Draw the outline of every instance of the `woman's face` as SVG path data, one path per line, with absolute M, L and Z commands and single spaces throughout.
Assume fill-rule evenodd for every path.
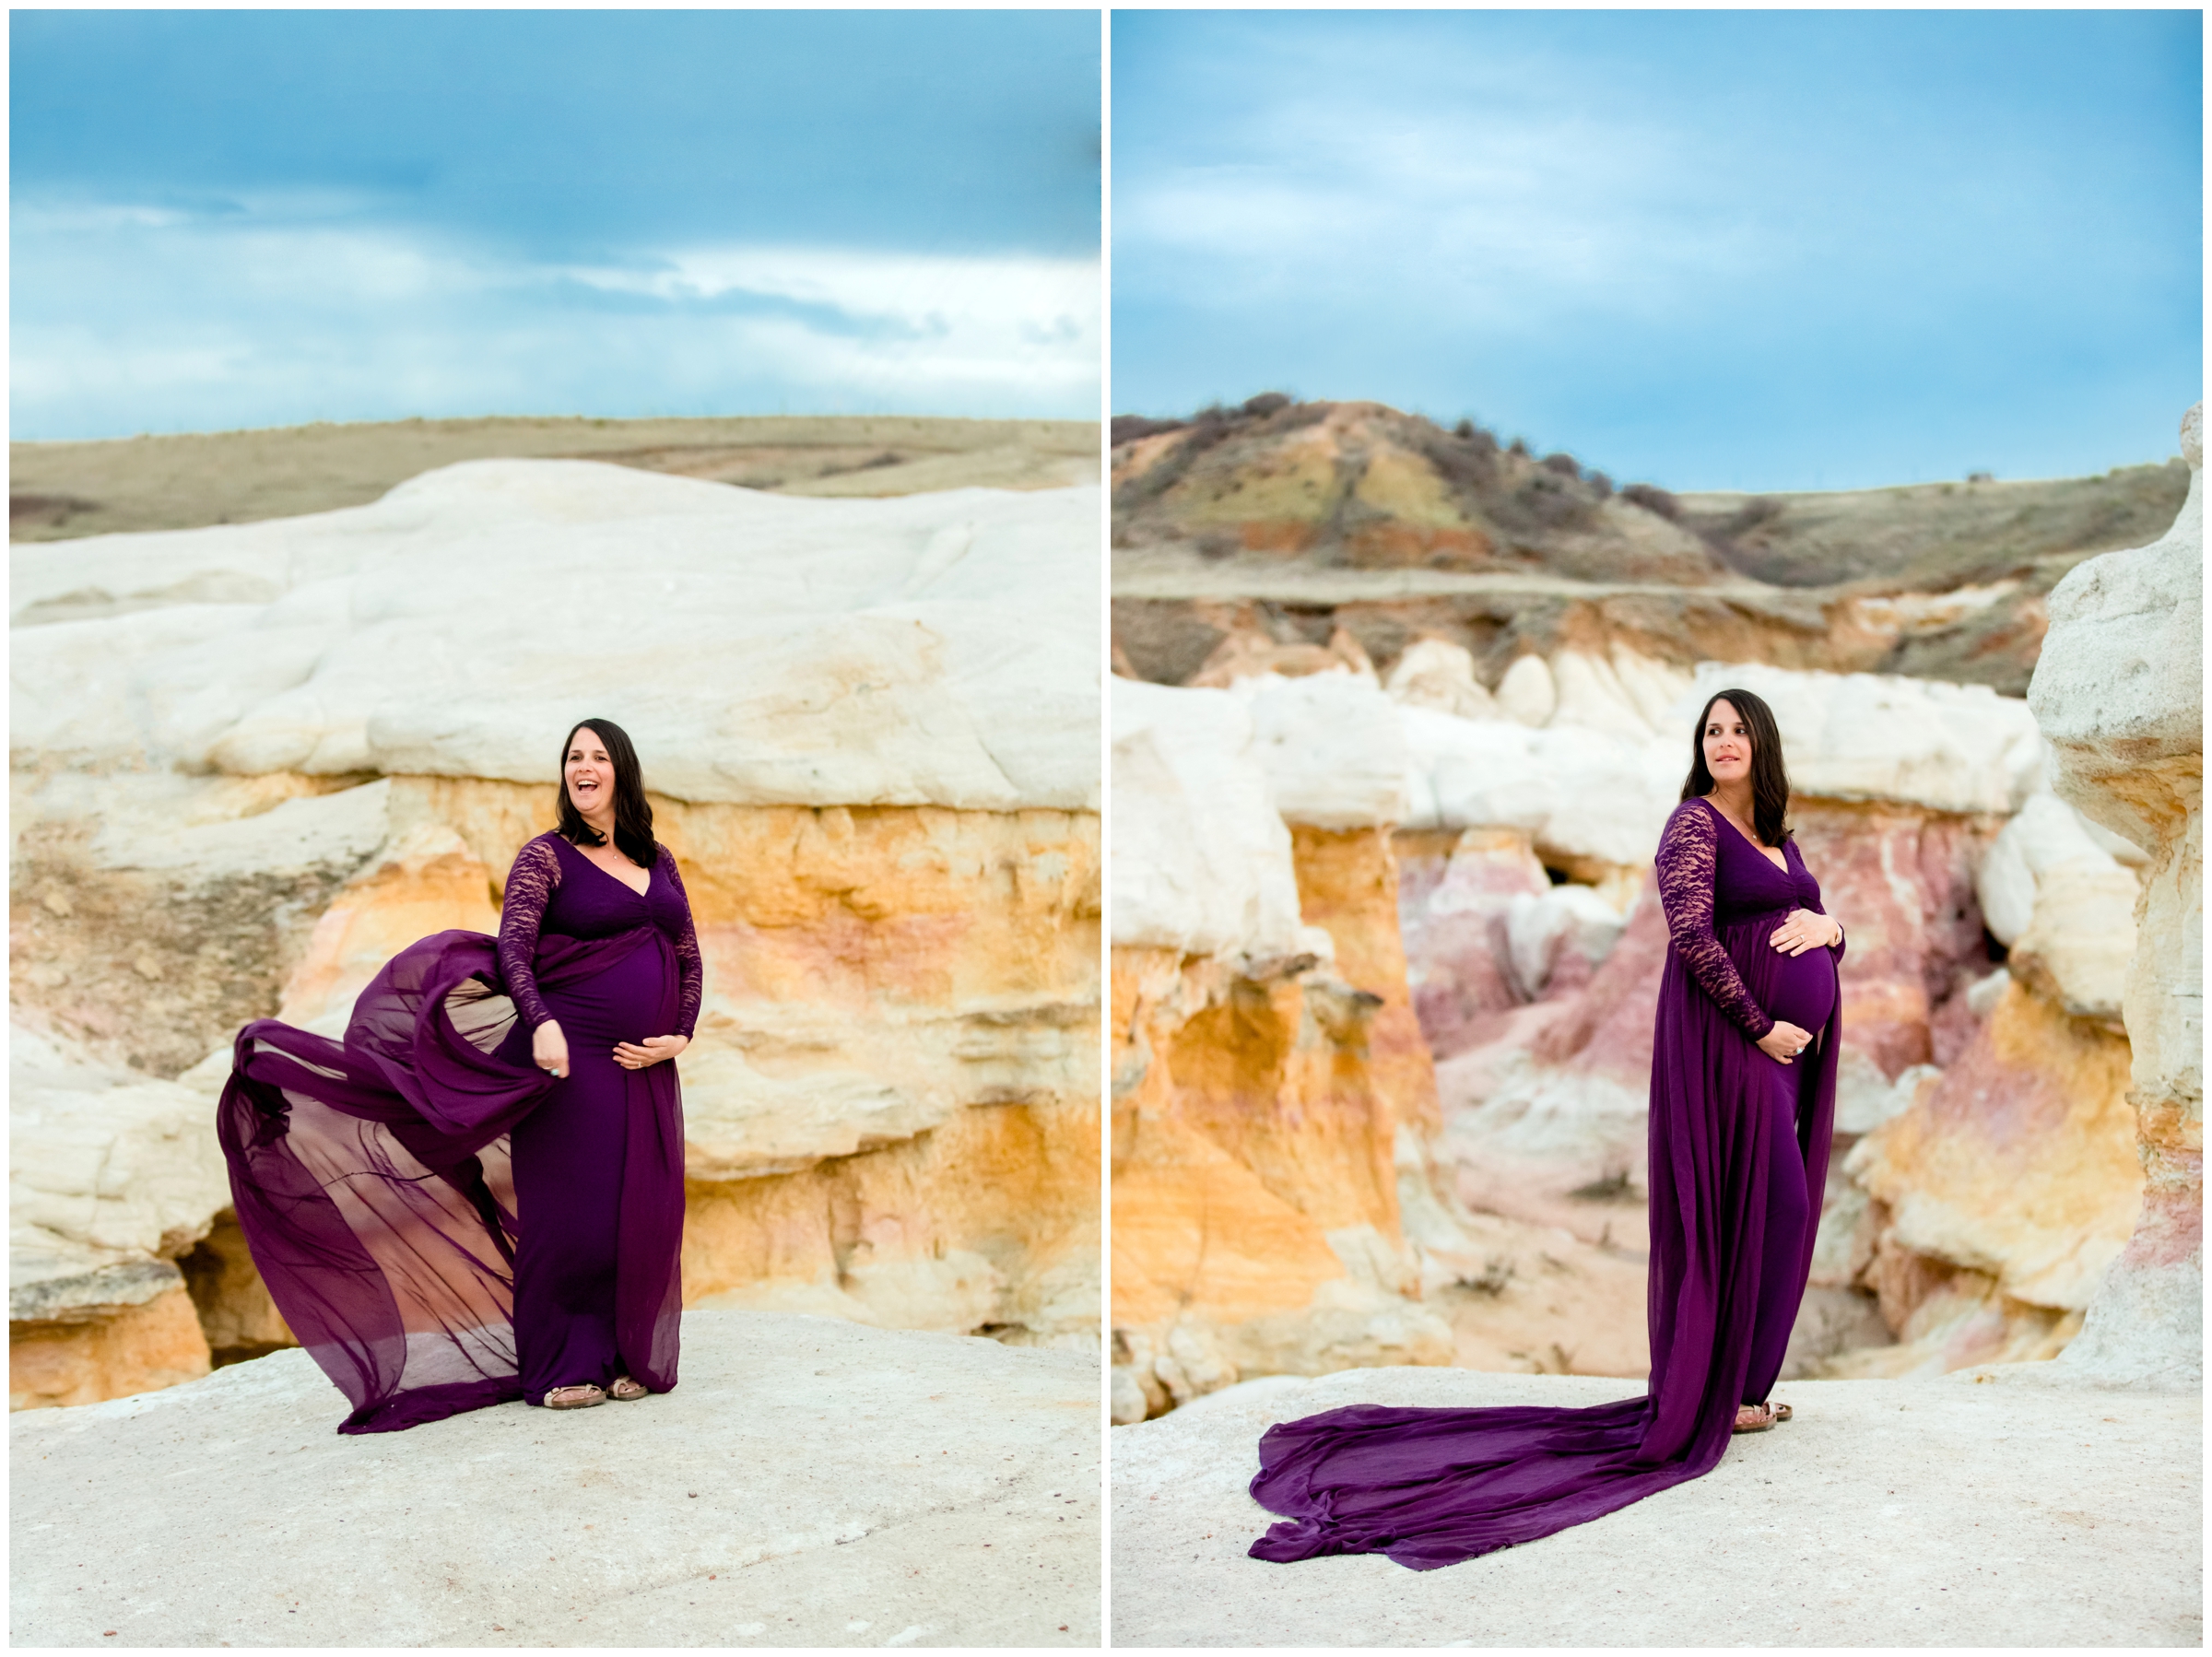
M 615 771 L 612 759 L 598 734 L 589 726 L 581 727 L 572 734 L 564 762 L 564 782 L 573 805 L 585 817 L 612 810 L 615 793 Z
M 1702 751 L 1707 768 L 1717 784 L 1747 781 L 1750 773 L 1752 737 L 1747 724 L 1729 700 L 1723 699 L 1714 701 L 1708 712 L 1701 735 Z

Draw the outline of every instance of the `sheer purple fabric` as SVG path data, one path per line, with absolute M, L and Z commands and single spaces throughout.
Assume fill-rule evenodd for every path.
M 525 846 L 508 887 L 499 939 L 458 930 L 426 937 L 392 959 L 359 997 L 342 1044 L 268 1019 L 241 1030 L 218 1119 L 238 1216 L 265 1285 L 297 1338 L 353 1405 L 339 1432 L 394 1431 L 463 1411 L 627 1371 L 656 1393 L 677 1384 L 684 1141 L 678 1081 L 673 1060 L 631 1072 L 614 1063 L 614 1042 L 693 1032 L 702 981 L 696 935 L 674 859 L 664 847 L 642 895 L 550 834 Z M 547 1017 L 559 1018 L 571 1052 L 571 1075 L 557 1081 L 532 1062 L 532 1031 Z
M 1842 945 L 1790 958 L 1768 941 L 1793 907 L 1820 911 L 1818 887 L 1791 842 L 1780 868 L 1703 800 L 1689 800 L 1671 815 L 1656 855 L 1658 885 L 1673 938 L 1658 996 L 1650 1101 L 1648 1318 L 1653 1365 L 1646 1395 L 1591 1407 L 1418 1408 L 1354 1404 L 1271 1428 L 1262 1439 L 1253 1497 L 1282 1519 L 1250 1548 L 1251 1556 L 1281 1563 L 1335 1554 L 1380 1552 L 1412 1569 L 1435 1569 L 1567 1529 L 1712 1470 L 1726 1448 L 1738 1403 L 1761 1402 L 1773 1383 L 1809 1271 L 1814 1234 L 1806 1195 L 1823 1190 L 1831 1129 L 1840 1022 L 1835 972 Z M 1778 1017 L 1812 1031 L 1818 1045 L 1789 1066 L 1769 1058 L 1754 1045 Z

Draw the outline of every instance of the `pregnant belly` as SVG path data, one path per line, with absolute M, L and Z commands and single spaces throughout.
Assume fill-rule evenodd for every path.
M 1816 946 L 1797 956 L 1777 955 L 1764 1005 L 1769 1015 L 1817 1034 L 1826 1025 L 1837 1003 L 1837 977 L 1832 957 L 1829 949 Z
M 637 1042 L 648 1037 L 674 1034 L 664 952 L 650 944 L 633 950 L 611 967 L 583 981 L 545 993 L 546 1005 L 572 1044 L 581 1038 Z

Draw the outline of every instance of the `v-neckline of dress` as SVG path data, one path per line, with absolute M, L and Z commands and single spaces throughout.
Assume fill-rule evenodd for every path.
M 650 890 L 653 871 L 650 866 L 645 868 L 647 883 L 644 888 L 629 888 L 627 882 L 600 865 L 571 842 L 571 848 L 581 860 L 629 894 L 641 899 L 647 896 Z
M 1731 829 L 1738 838 L 1759 853 L 1762 860 L 1785 876 L 1792 873 L 1788 865 L 1786 847 L 1773 849 L 1781 854 L 1782 860 L 1779 864 L 1769 853 L 1769 850 L 1759 846 L 1741 830 L 1708 796 L 1698 796 L 1712 812 L 1715 817 Z

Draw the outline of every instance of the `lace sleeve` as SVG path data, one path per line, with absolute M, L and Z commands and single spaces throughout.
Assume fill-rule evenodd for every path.
M 1673 946 L 1698 984 L 1718 1007 L 1755 1042 L 1768 1033 L 1774 1022 L 1756 1005 L 1712 927 L 1718 851 L 1718 822 L 1710 811 L 1686 804 L 1668 819 L 1655 860 L 1657 884 Z
M 554 847 L 542 837 L 524 845 L 511 869 L 504 891 L 497 951 L 506 989 L 525 1026 L 532 1030 L 552 1018 L 538 992 L 533 966 L 544 911 L 560 880 L 559 862 Z
M 660 852 L 660 869 L 666 875 L 683 908 L 683 925 L 675 947 L 680 973 L 680 995 L 677 1028 L 674 1032 L 688 1040 L 694 1036 L 703 994 L 703 962 L 687 895 L 673 852 L 664 844 Z

